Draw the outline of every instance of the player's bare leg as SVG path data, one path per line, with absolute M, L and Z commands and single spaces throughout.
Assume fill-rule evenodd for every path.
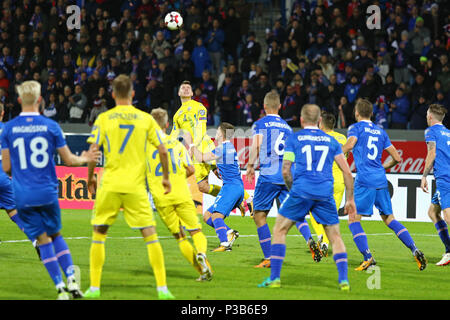
M 439 236 L 441 240 L 445 246 L 446 251 L 443 255 L 441 260 L 436 263 L 437 266 L 443 266 L 450 265 L 450 239 L 448 231 L 448 225 L 450 221 L 450 208 L 442 210 L 440 206 L 432 203 L 429 208 L 428 213 L 429 216 L 436 228 L 438 232 Z M 441 216 L 441 211 L 443 211 L 444 220 Z
M 256 225 L 260 244 L 262 250 L 264 254 L 264 257 L 259 264 L 254 267 L 256 268 L 270 268 L 270 247 L 271 245 L 270 230 L 267 225 L 267 216 L 270 211 L 254 211 L 253 219 Z
M 330 225 L 324 226 L 325 231 L 330 241 L 332 247 L 333 253 L 333 257 L 335 261 L 338 271 L 339 275 L 338 280 L 341 290 L 348 291 L 350 288 L 348 281 L 348 263 L 346 249 L 344 243 L 340 234 L 339 223 L 334 225 Z

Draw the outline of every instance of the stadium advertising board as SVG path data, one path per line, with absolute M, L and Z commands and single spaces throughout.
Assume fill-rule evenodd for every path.
M 436 189 L 435 181 L 432 176 L 427 177 L 429 184 L 432 188 L 431 193 L 427 194 L 420 189 L 421 175 L 413 174 L 387 174 L 388 181 L 392 204 L 393 212 L 397 220 L 402 221 L 413 221 L 430 222 L 427 212 L 433 195 Z M 244 187 L 250 195 L 253 195 L 255 183 L 249 184 L 246 179 L 245 174 L 243 174 Z M 207 209 L 214 203 L 214 198 L 208 195 L 203 196 L 204 203 L 203 210 Z M 221 185 L 221 181 L 214 174 L 210 174 L 209 179 L 210 183 Z M 268 216 L 275 217 L 277 213 L 277 206 L 274 201 L 274 205 L 270 211 Z M 371 220 L 381 220 L 377 210 L 374 207 L 374 216 L 364 219 Z M 345 195 L 339 211 L 342 216 L 345 200 Z M 241 215 L 235 209 L 231 215 Z M 256 172 L 256 180 L 260 173 Z M 347 219 L 347 217 L 340 217 L 343 219 Z

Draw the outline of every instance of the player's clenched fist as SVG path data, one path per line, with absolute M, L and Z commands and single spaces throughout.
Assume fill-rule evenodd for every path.
M 169 180 L 170 179 L 163 179 L 162 182 L 163 186 L 165 190 L 165 193 L 163 194 L 167 194 L 170 193 L 171 189 L 171 184 Z

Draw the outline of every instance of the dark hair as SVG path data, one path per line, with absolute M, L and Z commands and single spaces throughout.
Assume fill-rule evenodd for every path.
M 355 110 L 358 111 L 359 115 L 364 118 L 369 118 L 372 116 L 373 110 L 373 106 L 371 102 L 369 100 L 365 99 L 358 99 L 355 105 Z
M 225 140 L 227 140 L 231 139 L 234 135 L 234 127 L 232 124 L 225 122 L 224 122 L 220 124 L 218 128 L 221 130 L 224 136 Z
M 334 115 L 330 113 L 326 112 L 325 112 L 323 113 L 322 114 L 322 122 L 323 126 L 327 128 L 328 129 L 332 130 L 334 128 L 336 121 L 336 119 Z

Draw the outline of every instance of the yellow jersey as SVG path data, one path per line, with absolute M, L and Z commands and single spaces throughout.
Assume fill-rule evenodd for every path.
M 344 180 L 342 171 L 340 169 L 336 163 L 334 161 L 332 169 L 334 181 L 334 184 L 344 184 Z M 347 138 L 344 135 L 334 131 L 329 131 L 331 132 L 325 132 L 329 135 L 335 138 L 341 146 L 342 147 L 347 142 Z
M 130 105 L 118 105 L 112 109 L 100 114 L 95 122 L 90 136 L 86 142 L 93 143 L 103 147 L 105 158 L 104 172 L 101 181 L 101 188 L 107 191 L 122 193 L 133 193 L 140 189 L 146 187 L 146 150 L 151 146 L 158 147 L 162 142 L 161 138 L 162 132 L 159 126 L 151 115 L 140 110 Z
M 181 130 L 189 132 L 195 145 L 200 147 L 200 151 L 204 153 L 214 151 L 215 145 L 211 138 L 206 134 L 207 126 L 207 109 L 200 103 L 194 100 L 190 100 L 186 102 L 183 102 L 181 106 L 175 114 L 173 118 L 173 126 L 171 134 L 172 138 L 177 138 L 180 134 Z
M 160 207 L 178 204 L 188 201 L 193 201 L 186 177 L 186 168 L 193 163 L 192 162 L 185 147 L 176 139 L 163 133 L 162 134 L 162 140 L 168 151 L 169 161 L 169 177 L 171 185 L 171 192 L 167 194 L 164 194 L 165 191 L 162 185 L 162 171 L 159 154 L 157 148 L 150 146 L 147 153 L 148 161 L 148 172 L 147 176 L 149 188 L 156 206 Z

